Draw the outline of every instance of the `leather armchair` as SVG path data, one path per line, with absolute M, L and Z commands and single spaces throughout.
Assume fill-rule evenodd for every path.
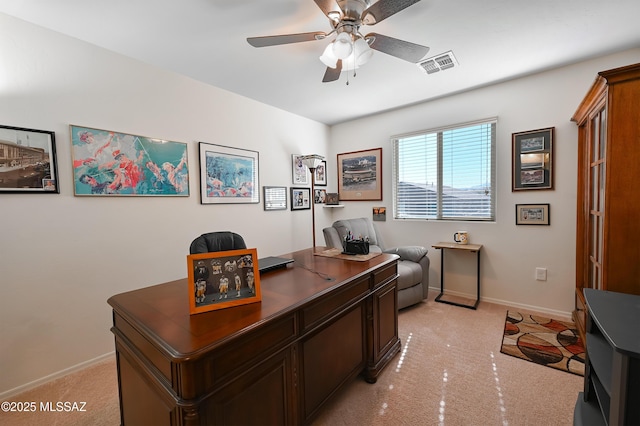
M 351 231 L 354 236 L 369 237 L 370 252 L 381 252 L 395 254 L 400 257 L 398 264 L 398 309 L 417 304 L 428 297 L 430 259 L 426 255 L 428 251 L 424 246 L 409 246 L 386 248 L 381 235 L 377 230 L 373 222 L 368 217 L 335 221 L 331 227 L 325 228 L 323 230 L 326 245 L 331 248 L 341 248 L 346 234 Z
M 220 231 L 218 232 L 212 232 L 203 234 L 193 240 L 190 246 L 190 254 L 204 253 L 242 249 L 246 249 L 247 247 L 242 237 L 236 233 L 228 231 Z

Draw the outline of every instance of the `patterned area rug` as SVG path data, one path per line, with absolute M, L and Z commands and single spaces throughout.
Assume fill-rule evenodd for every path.
M 507 311 L 501 352 L 505 354 L 578 375 L 584 375 L 585 349 L 574 323 L 556 320 L 534 315 L 526 315 L 513 311 Z

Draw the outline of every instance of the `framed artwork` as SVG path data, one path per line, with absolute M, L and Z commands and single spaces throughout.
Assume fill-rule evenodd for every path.
M 373 207 L 373 220 L 376 221 L 386 221 L 386 207 Z
M 310 197 L 311 188 L 297 188 L 294 187 L 290 188 L 291 202 L 291 210 L 303 210 L 311 208 Z
M 382 148 L 337 154 L 338 181 L 338 191 L 340 200 L 351 201 L 374 200 L 382 200 Z
M 551 205 L 547 204 L 516 204 L 516 225 L 550 225 L 549 209 Z
M 143 137 L 135 135 L 71 125 L 70 130 L 72 146 L 74 190 L 75 196 L 189 196 L 189 179 L 187 157 L 187 144 Z
M 201 204 L 225 204 L 256 203 L 260 202 L 258 181 L 259 171 L 259 152 L 200 142 L 199 147 L 200 170 Z
M 59 193 L 55 139 L 55 132 L 48 131 L 0 125 L 0 193 Z
M 326 190 L 324 189 L 314 189 L 314 203 L 317 204 L 324 204 L 326 201 Z
M 322 159 L 321 163 L 315 170 L 314 184 L 317 186 L 326 186 L 327 184 L 327 176 L 326 161 Z
M 190 314 L 195 314 L 247 304 L 261 301 L 260 280 L 258 265 L 257 251 L 255 248 L 247 249 L 194 254 L 187 257 Z
M 287 192 L 286 187 L 272 186 L 263 186 L 264 206 L 264 211 L 279 210 L 287 210 Z
M 309 176 L 308 168 L 303 164 L 302 159 L 303 155 L 293 154 L 292 157 L 292 181 L 294 185 L 305 185 L 309 184 L 308 174 Z
M 326 193 L 325 202 L 328 205 L 338 205 L 339 203 L 339 194 L 337 193 Z
M 549 128 L 517 133 L 512 133 L 512 151 L 513 155 L 512 164 L 513 168 L 512 173 L 512 191 L 542 189 L 553 189 L 553 147 L 554 127 Z

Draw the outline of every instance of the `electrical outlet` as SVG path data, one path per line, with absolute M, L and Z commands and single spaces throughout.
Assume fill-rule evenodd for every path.
M 547 279 L 547 268 L 537 267 L 535 271 L 535 276 L 536 280 L 541 281 L 546 281 Z

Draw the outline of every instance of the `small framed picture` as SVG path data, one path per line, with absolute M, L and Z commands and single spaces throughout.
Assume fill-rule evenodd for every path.
M 327 175 L 326 164 L 327 164 L 325 160 L 322 160 L 320 164 L 315 170 L 315 180 L 314 182 L 316 186 L 326 186 L 327 184 Z
M 554 127 L 544 129 L 515 133 L 512 134 L 512 191 L 524 190 L 547 189 L 553 189 L 553 147 Z
M 190 314 L 195 314 L 247 304 L 261 301 L 260 280 L 258 265 L 257 251 L 255 248 L 247 249 L 215 252 L 187 255 Z
M 263 186 L 264 206 L 264 211 L 279 210 L 287 210 L 287 194 L 286 187 L 272 186 Z
M 294 187 L 290 188 L 291 204 L 291 210 L 302 210 L 311 208 L 310 197 L 311 188 L 299 188 Z
M 326 194 L 325 203 L 328 205 L 338 205 L 339 203 L 339 194 L 337 193 L 328 193 Z
M 550 225 L 549 209 L 550 205 L 548 204 L 516 204 L 516 225 Z
M 302 159 L 303 155 L 297 154 L 292 154 L 292 183 L 295 185 L 305 185 L 309 184 L 308 176 L 309 174 L 308 168 L 303 164 Z
M 314 203 L 317 204 L 324 204 L 326 201 L 326 190 L 324 189 L 314 189 Z
M 0 125 L 0 193 L 6 192 L 17 193 L 59 193 L 55 136 L 53 131 L 38 130 Z

